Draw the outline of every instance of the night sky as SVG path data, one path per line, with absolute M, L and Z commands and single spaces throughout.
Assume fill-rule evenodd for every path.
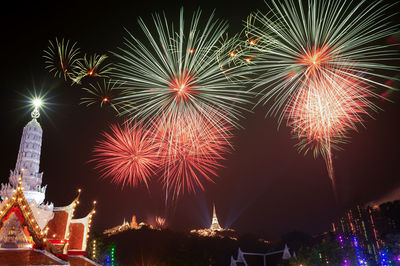
M 240 232 L 261 234 L 272 237 L 294 230 L 316 233 L 329 229 L 330 223 L 340 215 L 345 208 L 379 199 L 400 186 L 400 137 L 400 92 L 392 93 L 389 98 L 394 102 L 376 101 L 383 110 L 366 120 L 365 127 L 351 134 L 351 142 L 343 146 L 344 150 L 333 154 L 340 201 L 335 202 L 323 159 L 300 155 L 294 147 L 296 140 L 291 139 L 289 129 L 283 125 L 278 129 L 276 118 L 265 117 L 266 108 L 261 106 L 246 114 L 240 122 L 244 129 L 236 130 L 233 142 L 235 149 L 224 164 L 215 183 L 207 183 L 205 191 L 194 195 L 186 195 L 177 202 L 176 208 L 171 208 L 165 213 L 163 191 L 155 180 L 149 191 L 144 187 L 123 189 L 100 178 L 90 162 L 93 146 L 102 133 L 112 122 L 122 122 L 111 110 L 94 107 L 88 108 L 79 104 L 79 100 L 83 93 L 79 86 L 69 86 L 64 80 L 55 78 L 44 69 L 43 51 L 55 37 L 77 41 L 83 51 L 90 53 L 107 53 L 122 45 L 125 27 L 133 33 L 140 33 L 137 22 L 138 15 L 150 23 L 152 13 L 165 11 L 168 17 L 177 19 L 181 5 L 185 7 L 185 13 L 189 16 L 197 7 L 201 7 L 207 17 L 215 8 L 217 17 L 229 20 L 231 35 L 241 30 L 242 22 L 250 12 L 258 9 L 267 10 L 262 0 L 244 2 L 238 6 L 230 1 L 157 1 L 147 0 L 101 4 L 97 1 L 73 2 L 69 1 L 47 4 L 13 2 L 13 7 L 2 8 L 1 21 L 1 110 L 2 158 L 0 166 L 0 183 L 8 182 L 9 169 L 14 169 L 23 126 L 31 119 L 26 97 L 35 90 L 47 92 L 47 109 L 41 112 L 40 122 L 44 130 L 40 170 L 44 172 L 42 184 L 47 184 L 46 201 L 53 202 L 55 206 L 63 206 L 72 202 L 78 188 L 84 189 L 75 217 L 84 216 L 91 208 L 93 199 L 98 201 L 97 212 L 94 218 L 94 229 L 100 231 L 121 223 L 123 219 L 136 215 L 138 221 L 147 221 L 155 215 L 166 216 L 170 227 L 176 230 L 185 230 L 209 226 L 211 207 L 215 201 L 221 225 L 228 226 Z

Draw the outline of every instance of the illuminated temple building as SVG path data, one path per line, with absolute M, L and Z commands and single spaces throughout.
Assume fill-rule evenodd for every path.
M 24 126 L 19 149 L 15 169 L 10 171 L 9 182 L 1 185 L 0 196 L 0 265 L 10 264 L 15 265 L 31 264 L 52 265 L 97 265 L 84 257 L 86 253 L 86 245 L 92 217 L 95 212 L 94 208 L 84 217 L 77 220 L 74 216 L 74 212 L 79 200 L 79 193 L 72 203 L 64 207 L 54 207 L 53 203 L 45 202 L 45 193 L 48 186 L 42 186 L 43 173 L 39 172 L 39 169 L 43 130 L 37 120 L 39 113 L 37 107 L 32 113 L 32 120 Z
M 107 229 L 103 232 L 103 234 L 109 236 L 114 235 L 127 230 L 134 229 L 138 228 L 138 225 L 136 221 L 136 216 L 132 216 L 132 218 L 131 223 L 129 223 L 124 219 L 123 223 L 120 225 Z
M 165 224 L 165 218 L 164 218 L 157 216 L 154 218 L 152 223 L 148 223 L 144 222 L 137 223 L 136 217 L 137 216 L 133 215 L 130 223 L 128 222 L 124 219 L 123 223 L 120 225 L 115 226 L 111 228 L 107 229 L 103 231 L 103 234 L 107 236 L 107 237 L 118 234 L 125 231 L 132 230 L 139 230 L 143 228 L 148 228 L 154 230 L 161 230 L 164 228 Z
M 195 229 L 190 231 L 190 233 L 195 234 L 200 236 L 211 237 L 219 237 L 223 238 L 224 237 L 228 237 L 234 240 L 238 239 L 232 235 L 236 232 L 232 229 L 225 229 L 221 227 L 218 221 L 217 215 L 216 212 L 215 206 L 213 203 L 213 214 L 211 222 L 211 226 L 209 228 L 201 229 Z

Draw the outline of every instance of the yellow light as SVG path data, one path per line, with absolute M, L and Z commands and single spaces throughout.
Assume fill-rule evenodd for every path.
M 43 103 L 41 99 L 37 98 L 36 98 L 32 100 L 32 104 L 33 104 L 35 108 L 39 108 Z

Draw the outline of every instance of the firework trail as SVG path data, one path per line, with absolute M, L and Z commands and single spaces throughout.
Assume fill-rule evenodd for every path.
M 387 64 L 385 58 L 398 58 L 398 53 L 388 45 L 376 45 L 375 43 L 393 34 L 398 26 L 390 26 L 390 9 L 393 5 L 382 5 L 382 1 L 367 3 L 363 1 L 355 2 L 342 0 L 338 1 L 311 0 L 303 1 L 287 0 L 289 1 L 274 1 L 269 5 L 270 13 L 255 12 L 247 21 L 246 33 L 257 41 L 249 48 L 255 55 L 253 69 L 259 75 L 253 87 L 259 91 L 260 98 L 259 103 L 267 104 L 271 103 L 268 113 L 278 117 L 279 125 L 285 117 L 294 135 L 299 141 L 299 150 L 306 151 L 312 149 L 315 155 L 320 154 L 324 157 L 333 186 L 334 179 L 331 150 L 347 140 L 345 132 L 356 129 L 355 124 L 363 122 L 361 116 L 377 109 L 369 99 L 379 97 L 378 88 L 394 89 L 384 82 L 390 78 L 387 73 L 399 69 Z
M 151 132 L 142 127 L 142 125 L 133 123 L 125 123 L 122 127 L 118 125 L 111 126 L 111 133 L 103 133 L 104 138 L 98 142 L 94 149 L 94 158 L 92 161 L 96 163 L 95 168 L 102 172 L 102 177 L 110 177 L 114 183 L 121 184 L 122 186 L 129 185 L 135 186 L 143 182 L 147 187 L 150 176 L 154 175 L 159 167 L 159 144 L 155 142 Z

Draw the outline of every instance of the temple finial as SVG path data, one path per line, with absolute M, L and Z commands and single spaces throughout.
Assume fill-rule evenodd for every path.
M 31 115 L 32 119 L 36 119 L 39 118 L 40 115 L 39 110 L 40 106 L 41 108 L 42 103 L 43 103 L 41 99 L 37 98 L 36 98 L 32 100 L 32 103 L 34 107 L 34 109 L 31 113 Z

